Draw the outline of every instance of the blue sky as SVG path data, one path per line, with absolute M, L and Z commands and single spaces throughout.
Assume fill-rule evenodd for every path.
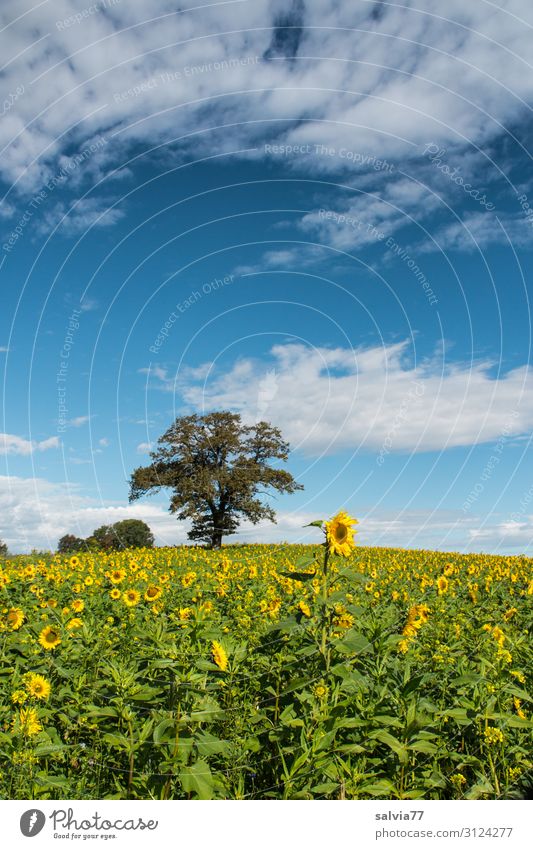
M 53 547 L 67 530 L 84 535 L 100 524 L 135 515 L 149 522 L 160 544 L 185 541 L 187 526 L 168 515 L 165 495 L 127 505 L 128 477 L 176 415 L 213 409 L 235 409 L 249 422 L 264 418 L 280 426 L 293 449 L 288 465 L 305 490 L 276 502 L 278 525 L 244 526 L 237 540 L 313 539 L 304 522 L 346 508 L 359 518 L 361 543 L 474 551 L 530 552 L 533 527 L 531 325 L 531 251 L 533 231 L 533 175 L 531 163 L 531 9 L 526 0 L 463 3 L 407 2 L 402 5 L 368 2 L 233 2 L 175 9 L 163 0 L 150 4 L 149 12 L 129 3 L 8 2 L 1 9 L 3 119 L 0 123 L 0 230 L 2 417 L 0 428 L 0 535 L 14 551 Z

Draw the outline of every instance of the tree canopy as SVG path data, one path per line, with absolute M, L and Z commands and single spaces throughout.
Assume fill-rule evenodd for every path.
M 105 551 L 117 551 L 132 548 L 151 548 L 154 544 L 154 537 L 150 528 L 144 521 L 137 519 L 126 519 L 110 525 L 104 525 L 94 530 L 90 537 L 83 539 L 70 534 L 65 535 L 59 540 L 57 549 L 59 553 L 70 553 L 93 549 Z
M 137 468 L 132 474 L 130 484 L 130 501 L 163 488 L 171 488 L 170 511 L 180 519 L 192 519 L 192 527 L 188 535 L 190 539 L 207 542 L 214 548 L 220 547 L 223 536 L 235 533 L 243 517 L 255 524 L 264 518 L 275 522 L 275 510 L 260 497 L 273 491 L 291 493 L 302 488 L 288 471 L 270 465 L 269 461 L 276 460 L 287 461 L 289 454 L 289 445 L 283 439 L 279 429 L 264 421 L 251 425 L 244 425 L 239 414 L 228 412 L 214 412 L 202 416 L 194 415 L 177 418 L 171 427 L 159 438 L 156 450 L 150 453 L 151 465 Z

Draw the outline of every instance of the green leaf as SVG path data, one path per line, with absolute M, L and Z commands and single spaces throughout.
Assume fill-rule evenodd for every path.
M 34 754 L 37 756 L 45 756 L 55 754 L 64 751 L 65 747 L 63 744 L 42 743 L 34 749 Z
M 356 632 L 353 630 L 349 630 L 343 639 L 335 643 L 337 650 L 344 654 L 360 654 L 373 651 L 372 645 L 364 635 Z
M 155 728 L 153 734 L 153 739 L 155 744 L 160 744 L 162 741 L 170 739 L 175 736 L 175 723 L 174 719 L 168 718 L 164 718 Z M 170 731 L 172 733 L 166 733 Z
M 200 800 L 208 800 L 213 798 L 213 778 L 208 764 L 204 760 L 199 760 L 188 767 L 184 767 L 181 773 L 181 784 L 185 793 L 195 793 Z
M 42 771 L 35 776 L 35 780 L 41 787 L 64 788 L 68 788 L 70 784 L 66 776 L 62 775 L 51 775 Z
M 87 715 L 92 717 L 93 716 L 100 716 L 117 717 L 118 713 L 116 709 L 111 707 L 101 707 L 93 705 L 89 705 Z
M 401 764 L 402 763 L 406 763 L 408 758 L 407 746 L 386 731 L 380 730 L 369 735 L 369 737 L 377 740 L 388 746 L 397 756 Z
M 361 791 L 371 796 L 387 796 L 394 799 L 397 795 L 395 786 L 389 779 L 383 779 L 382 780 L 364 785 L 359 788 Z
M 411 678 L 405 683 L 401 689 L 402 696 L 405 698 L 412 692 L 418 688 L 423 681 L 426 676 L 423 674 Z
M 396 717 L 388 715 L 375 715 L 372 719 L 373 724 L 377 723 L 381 725 L 387 725 L 397 727 L 403 727 L 403 723 Z
M 314 785 L 311 789 L 312 792 L 320 794 L 329 794 L 335 792 L 339 787 L 339 782 L 325 782 L 320 784 Z
M 117 734 L 108 733 L 104 735 L 103 740 L 111 746 L 116 747 L 127 750 L 131 749 L 130 748 L 130 740 L 122 734 L 116 733 Z
M 205 732 L 200 735 L 196 735 L 195 740 L 195 744 L 200 755 L 208 757 L 207 756 L 215 754 L 228 754 L 230 746 L 229 741 L 221 740 L 206 732 Z
M 418 752 L 430 754 L 434 753 L 438 751 L 438 747 L 433 743 L 427 740 L 419 740 L 409 745 L 409 749 Z
M 303 582 L 311 580 L 316 577 L 316 572 L 299 572 L 295 571 L 293 572 L 280 572 L 279 575 L 285 578 L 289 578 L 295 581 Z
M 322 527 L 324 523 L 324 520 L 316 520 L 314 521 L 309 523 L 303 526 L 304 527 Z
M 313 565 L 317 566 L 316 560 L 316 556 L 304 555 L 296 559 L 294 563 L 294 567 L 298 570 L 306 570 L 309 566 Z

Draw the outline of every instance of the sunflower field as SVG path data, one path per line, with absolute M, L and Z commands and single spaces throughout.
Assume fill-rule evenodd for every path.
M 342 513 L 324 525 L 316 545 L 228 545 L 217 551 L 184 547 L 32 558 L 22 556 L 0 561 L 0 793 L 3 799 L 483 799 L 528 797 L 532 787 L 531 620 L 533 588 L 531 558 L 354 547 L 354 520 Z

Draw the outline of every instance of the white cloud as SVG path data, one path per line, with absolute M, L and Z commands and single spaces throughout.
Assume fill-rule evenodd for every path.
M 108 438 L 104 437 L 105 438 L 101 438 L 98 443 L 102 448 L 108 447 L 110 444 L 110 442 Z
M 19 178 L 21 187 L 39 187 L 59 163 L 101 133 L 108 143 L 68 178 L 76 188 L 83 175 L 92 181 L 114 165 L 113 132 L 121 142 L 156 144 L 222 124 L 233 126 L 189 137 L 188 145 L 200 154 L 215 144 L 220 153 L 263 144 L 265 128 L 273 138 L 291 144 L 324 144 L 335 148 L 335 154 L 316 157 L 323 170 L 353 170 L 353 164 L 341 155 L 340 148 L 405 160 L 427 142 L 463 148 L 466 139 L 483 146 L 524 115 L 533 93 L 530 53 L 531 6 L 523 0 L 508 0 L 504 6 L 448 0 L 444 11 L 440 0 L 425 0 L 423 6 L 384 4 L 377 16 L 373 2 L 341 3 L 337 0 L 226 2 L 179 10 L 167 0 L 152 0 L 148 17 L 143 4 L 115 3 L 72 24 L 80 5 L 74 0 L 34 4 L 32 0 L 4 0 L 0 20 L 4 26 L 3 87 L 7 93 L 25 88 L 2 119 L 0 172 L 8 183 Z M 282 11 L 293 28 L 276 29 Z
M 9 352 L 9 347 L 5 346 L 0 346 L 0 353 L 5 353 Z
M 226 374 L 213 370 L 207 378 L 197 383 L 178 373 L 174 378 L 166 373 L 159 385 L 162 390 L 175 393 L 192 409 L 234 409 L 250 421 L 265 418 L 279 426 L 292 447 L 310 455 L 360 449 L 404 453 L 436 450 L 496 441 L 504 432 L 507 437 L 529 434 L 533 426 L 533 376 L 526 366 L 515 368 L 496 378 L 491 376 L 492 362 L 450 363 L 437 357 L 414 364 L 407 341 L 381 347 L 349 349 L 309 348 L 299 344 L 278 345 L 273 348 L 268 362 L 240 358 Z M 260 389 L 269 373 L 275 372 L 275 389 L 265 398 Z
M 514 216 L 499 216 L 501 224 L 494 215 L 481 212 L 466 214 L 461 221 L 456 221 L 440 229 L 435 235 L 435 243 L 427 239 L 416 247 L 421 252 L 428 252 L 436 249 L 470 251 L 487 248 L 496 245 L 502 245 L 506 246 L 510 243 L 517 247 L 531 245 L 533 232 L 530 224 L 524 217 Z
M 89 422 L 92 416 L 84 415 L 86 416 L 79 416 L 69 420 L 68 424 L 73 427 L 80 427 Z
M 142 454 L 149 454 L 153 447 L 152 443 L 148 442 L 140 442 L 142 443 L 138 444 L 136 449 L 137 453 Z
M 69 483 L 54 483 L 37 478 L 0 477 L 0 513 L 2 517 L 1 535 L 11 551 L 29 551 L 33 548 L 55 549 L 58 539 L 67 532 L 80 536 L 88 536 L 96 527 L 129 518 L 138 518 L 147 522 L 155 533 L 159 544 L 175 544 L 186 540 L 186 528 L 173 517 L 160 505 L 152 503 L 118 504 L 103 504 L 81 495 L 78 487 Z
M 0 455 L 17 455 L 28 456 L 32 454 L 36 451 L 45 451 L 49 449 L 59 447 L 59 437 L 51 437 L 40 442 L 31 441 L 19 436 L 5 433 L 0 433 Z

